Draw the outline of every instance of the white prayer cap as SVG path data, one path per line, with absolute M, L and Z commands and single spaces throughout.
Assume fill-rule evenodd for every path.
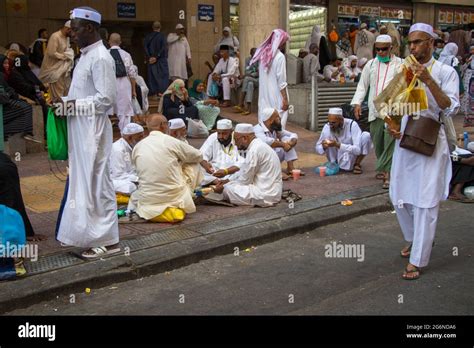
M 217 129 L 220 130 L 229 130 L 233 128 L 232 121 L 228 119 L 222 119 L 217 122 Z
M 342 116 L 343 114 L 343 110 L 340 108 L 330 108 L 328 114 L 329 115 L 337 115 Z
M 376 28 L 375 27 L 371 27 L 370 26 L 369 31 L 374 32 L 376 32 Z
M 426 33 L 432 37 L 433 39 L 435 36 L 435 34 L 432 26 L 428 24 L 422 23 L 418 23 L 414 24 L 410 27 L 409 34 L 416 31 L 421 31 Z
M 71 28 L 71 20 L 67 20 L 69 21 L 65 22 L 64 27 Z
M 179 129 L 187 127 L 186 126 L 182 118 L 176 118 L 174 119 L 169 120 L 169 128 L 170 130 L 174 130 Z
M 128 123 L 123 129 L 121 133 L 123 134 L 121 135 L 131 135 L 140 133 L 144 132 L 144 128 L 140 125 L 135 123 Z
M 252 125 L 250 124 L 245 123 L 241 123 L 236 125 L 235 130 L 236 133 L 249 134 L 254 133 L 254 129 Z
M 178 29 L 184 29 L 184 26 L 181 24 L 179 23 L 177 24 L 175 29 L 177 30 Z
M 231 31 L 230 27 L 224 27 L 223 30 L 223 32 L 227 32 L 231 33 Z
M 375 42 L 378 43 L 392 43 L 392 39 L 389 35 L 381 34 L 383 35 L 378 35 Z
M 95 22 L 99 24 L 101 24 L 101 14 L 97 11 L 84 8 L 74 8 L 70 13 L 70 19 L 83 19 Z
M 362 23 L 360 26 L 360 29 L 366 29 L 367 28 L 367 24 L 366 23 Z
M 271 118 L 271 117 L 275 111 L 275 109 L 273 108 L 264 108 L 260 114 L 260 117 L 263 122 L 264 122 Z
M 357 61 L 358 59 L 358 57 L 354 55 L 350 55 L 348 58 L 348 61 L 351 62 L 355 60 Z
M 362 67 L 368 60 L 367 58 L 363 57 L 362 58 L 358 60 L 358 67 Z

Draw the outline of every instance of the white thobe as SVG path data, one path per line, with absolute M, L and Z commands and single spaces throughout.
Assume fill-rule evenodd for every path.
M 203 155 L 203 159 L 210 163 L 215 170 L 226 169 L 235 166 L 240 168 L 244 161 L 244 159 L 239 152 L 233 138 L 229 145 L 225 146 L 220 143 L 217 138 L 217 133 L 214 133 L 207 138 L 200 150 Z M 218 178 L 206 172 L 204 174 L 204 179 L 202 182 L 203 186 L 211 183 Z M 239 171 L 233 174 L 225 176 L 222 180 L 236 180 L 239 175 Z
M 282 111 L 283 97 L 282 99 L 281 91 L 285 89 L 288 94 L 287 87 L 286 60 L 284 54 L 278 51 L 274 58 L 272 63 L 267 72 L 262 64 L 259 64 L 259 88 L 258 111 L 258 122 L 262 121 L 260 116 L 265 108 L 272 108 L 278 110 L 283 128 L 286 128 L 286 124 L 288 117 L 288 111 Z
M 332 65 L 326 65 L 323 70 L 323 75 L 325 79 L 330 81 L 333 82 L 339 82 L 342 72 L 340 72 L 339 73 L 335 78 L 333 77 L 332 76 L 333 73 L 339 70 L 339 68 Z M 342 67 L 341 70 L 342 71 Z
M 263 122 L 261 122 L 254 127 L 255 136 L 270 146 L 276 141 L 280 139 L 283 143 L 289 141 L 293 139 L 298 139 L 298 135 L 287 130 L 283 130 L 279 132 L 271 131 L 267 128 Z M 287 152 L 281 147 L 276 147 L 278 148 L 273 148 L 279 158 L 280 162 L 284 161 L 288 162 L 297 160 L 298 158 L 296 151 L 294 147 Z
M 128 209 L 136 212 L 142 218 L 149 220 L 161 215 L 167 208 L 171 207 L 183 209 L 187 213 L 192 213 L 196 211 L 191 192 L 183 172 L 183 165 L 190 165 L 197 164 L 202 161 L 201 152 L 184 142 L 157 131 L 152 131 L 149 136 L 138 143 L 134 148 L 132 154 L 132 163 L 135 167 L 139 178 L 139 187 L 131 196 Z
M 68 99 L 75 100 L 78 105 L 76 115 L 68 118 L 69 174 L 69 181 L 68 192 L 57 237 L 59 241 L 65 244 L 78 247 L 95 247 L 112 245 L 118 243 L 119 239 L 116 198 L 112 181 L 110 176 L 109 161 L 113 139 L 111 123 L 106 113 L 116 100 L 116 89 L 115 62 L 100 40 L 93 44 L 81 49 L 82 55 L 74 71 L 73 79 L 69 90 Z
M 311 53 L 307 54 L 304 59 L 303 57 L 303 82 L 308 83 L 310 83 L 313 75 L 318 75 L 318 71 L 320 70 L 320 65 L 319 60 L 317 56 Z
M 358 124 L 354 120 L 348 119 L 344 119 L 344 123 L 340 136 L 331 131 L 329 124 L 324 126 L 315 148 L 318 154 L 327 156 L 329 162 L 338 163 L 340 168 L 347 171 L 352 171 L 356 160 L 359 155 L 367 155 L 369 152 L 372 144 L 369 132 L 362 132 Z M 341 144 L 339 149 L 335 147 L 328 147 L 325 151 L 322 144 L 323 140 L 335 140 Z
M 122 130 L 125 126 L 131 122 L 131 118 L 134 114 L 132 103 L 132 85 L 130 80 L 131 78 L 135 79 L 137 75 L 136 70 L 133 68 L 134 64 L 131 55 L 118 46 L 113 46 L 109 49 L 117 49 L 121 57 L 128 75 L 124 77 L 116 77 L 117 99 L 109 113 L 110 115 L 114 114 L 118 116 L 120 130 Z
M 278 157 L 272 148 L 256 137 L 248 147 L 246 154 L 245 161 L 241 168 L 239 177 L 236 181 L 232 181 L 225 185 L 223 193 L 224 198 L 236 205 L 244 205 L 265 207 L 274 205 L 280 202 L 282 193 L 282 177 L 280 163 Z
M 396 208 L 398 219 L 406 240 L 413 241 L 413 246 L 409 262 L 421 268 L 428 264 L 436 227 L 440 201 L 447 199 L 449 192 L 449 184 L 451 180 L 452 170 L 450 154 L 445 130 L 443 124 L 439 132 L 435 150 L 432 156 L 426 156 L 400 147 L 400 140 L 396 141 L 391 170 L 390 199 Z M 457 72 L 451 67 L 436 61 L 433 57 L 428 63 L 424 64 L 428 69 L 432 66 L 431 75 L 436 82 L 451 101 L 451 105 L 445 110 L 440 109 L 429 88 L 425 86 L 426 93 L 428 98 L 428 109 L 421 111 L 420 116 L 432 118 L 438 122 L 440 113 L 444 112 L 445 116 L 450 117 L 456 114 L 459 107 L 459 82 Z M 402 134 L 409 118 L 405 115 L 402 120 L 401 130 Z
M 373 59 L 367 62 L 367 63 L 362 71 L 361 77 L 358 83 L 356 91 L 350 105 L 361 105 L 365 98 L 368 90 L 370 88 L 368 100 L 369 112 L 368 122 L 373 122 L 378 116 L 377 110 L 375 109 L 374 102 L 375 97 L 379 95 L 386 87 L 401 68 L 403 61 L 401 58 L 392 55 L 389 63 L 382 63 L 377 59 Z
M 111 175 L 115 191 L 116 192 L 129 195 L 137 189 L 136 183 L 138 182 L 138 177 L 131 160 L 132 152 L 132 148 L 125 139 L 121 138 L 113 143 L 110 161 Z
M 189 44 L 186 37 L 181 38 L 175 33 L 170 33 L 167 38 L 168 46 L 168 58 L 169 74 L 170 78 L 179 78 L 183 80 L 187 80 L 188 78 L 186 63 L 186 59 L 191 59 L 191 52 Z
M 208 80 L 207 86 L 208 86 L 207 92 L 210 96 L 210 87 L 212 83 L 212 75 L 215 73 L 221 76 L 222 80 L 218 84 L 222 86 L 224 100 L 231 100 L 231 78 L 237 79 L 239 75 L 239 58 L 230 57 L 226 60 L 223 59 L 225 58 L 221 58 L 211 74 L 209 75 Z

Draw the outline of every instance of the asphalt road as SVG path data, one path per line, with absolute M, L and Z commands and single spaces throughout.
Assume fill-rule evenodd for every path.
M 404 244 L 395 215 L 389 212 L 362 216 L 344 223 L 336 224 L 229 255 L 221 256 L 162 274 L 96 289 L 59 298 L 8 313 L 18 315 L 70 315 L 74 314 L 99 315 L 222 315 L 232 314 L 299 315 L 474 315 L 474 309 L 474 205 L 446 202 L 442 206 L 435 246 L 433 250 L 430 264 L 418 281 L 404 281 L 400 276 L 407 261 L 398 255 Z M 343 258 L 329 257 L 327 249 L 334 241 L 338 245 L 356 245 L 362 253 L 358 255 L 345 254 Z

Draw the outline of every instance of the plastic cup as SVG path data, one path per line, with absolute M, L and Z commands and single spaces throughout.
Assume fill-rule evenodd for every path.
M 323 166 L 319 167 L 320 178 L 321 177 L 325 177 L 326 175 L 326 167 L 324 166 Z
M 293 180 L 296 181 L 300 179 L 301 174 L 301 170 L 297 169 L 293 169 L 292 172 Z

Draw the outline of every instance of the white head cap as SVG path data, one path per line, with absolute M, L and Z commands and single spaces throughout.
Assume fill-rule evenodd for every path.
M 414 24 L 410 27 L 409 34 L 416 31 L 421 31 L 426 33 L 432 37 L 433 38 L 435 38 L 435 34 L 432 26 L 428 24 L 422 23 L 418 23 Z
M 217 129 L 220 130 L 229 130 L 233 128 L 232 121 L 228 119 L 222 119 L 217 122 Z
M 223 32 L 227 32 L 231 33 L 231 31 L 230 27 L 224 27 L 223 30 Z
M 184 26 L 183 25 L 179 23 L 180 24 L 177 24 L 175 29 L 177 30 L 178 29 L 184 29 Z
M 377 37 L 375 42 L 378 43 L 392 43 L 392 38 L 388 35 L 383 34 L 378 36 Z
M 342 116 L 343 114 L 343 110 L 340 108 L 330 108 L 328 114 L 329 115 L 337 115 Z
M 71 20 L 67 20 L 69 21 L 65 22 L 64 27 L 71 28 Z
M 362 23 L 360 26 L 360 29 L 366 29 L 367 28 L 367 24 L 366 23 Z
M 264 122 L 271 118 L 271 117 L 276 110 L 273 108 L 264 108 L 260 114 L 260 117 L 263 122 Z
M 144 128 L 140 125 L 135 123 L 128 123 L 123 129 L 121 133 L 123 134 L 121 135 L 131 135 L 140 133 L 144 132 Z
M 236 125 L 235 130 L 236 133 L 249 134 L 254 133 L 254 129 L 252 125 L 250 124 L 245 123 L 241 123 Z
M 187 127 L 186 126 L 182 118 L 176 118 L 174 119 L 169 120 L 169 128 L 170 130 L 174 130 L 179 129 Z
M 362 57 L 362 58 L 358 60 L 358 66 L 361 67 L 368 61 L 368 59 L 364 57 Z
M 99 24 L 101 24 L 101 15 L 100 13 L 93 10 L 86 9 L 82 8 L 74 8 L 70 13 L 70 19 L 83 19 L 95 22 Z

